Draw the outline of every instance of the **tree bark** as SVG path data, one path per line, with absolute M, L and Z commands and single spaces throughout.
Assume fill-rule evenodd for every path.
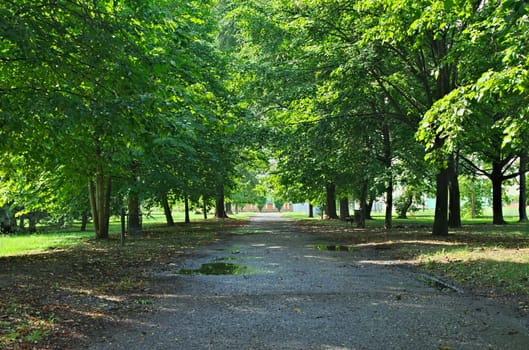
M 370 199 L 366 201 L 366 205 L 364 209 L 365 217 L 366 220 L 373 220 L 373 219 L 372 215 L 371 215 L 374 203 L 374 200 L 370 198 Z
M 33 212 L 29 212 L 31 213 L 28 213 L 29 228 L 28 229 L 30 233 L 34 233 L 38 230 L 36 229 L 37 221 L 37 213 Z
M 336 190 L 335 185 L 334 183 L 330 183 L 326 185 L 326 212 L 328 219 L 338 219 L 338 217 L 336 207 Z
M 85 212 L 83 212 L 81 216 L 81 224 L 80 231 L 85 233 L 89 218 L 89 213 Z
M 207 215 L 207 203 L 205 199 L 203 199 L 203 214 L 204 220 L 207 220 L 208 216 Z
M 225 205 L 226 214 L 229 215 L 233 215 L 232 206 L 231 202 L 227 202 Z
M 349 206 L 349 201 L 347 197 L 344 197 L 340 199 L 339 206 L 340 218 L 341 220 L 345 220 L 348 217 L 350 217 Z
M 529 221 L 527 214 L 527 206 L 526 189 L 527 191 L 526 182 L 526 176 L 527 168 L 528 154 L 524 153 L 520 154 L 519 167 L 519 172 L 520 170 L 519 181 L 519 222 L 525 222 Z
M 356 227 L 359 228 L 365 228 L 366 212 L 367 206 L 368 186 L 368 182 L 364 181 L 361 188 L 360 201 L 360 211 L 358 216 L 356 212 L 355 215 Z
M 127 221 L 128 233 L 130 236 L 134 236 L 138 237 L 142 235 L 142 229 L 140 213 L 140 201 L 137 195 L 130 192 L 128 200 L 128 217 Z
M 448 224 L 450 228 L 458 228 L 462 227 L 461 216 L 460 195 L 460 191 L 458 179 L 459 172 L 458 169 L 458 163 L 457 158 L 451 154 L 448 166 L 449 178 L 449 209 Z
M 383 127 L 384 158 L 384 162 L 387 173 L 389 177 L 387 184 L 386 191 L 386 205 L 384 226 L 387 230 L 392 228 L 393 199 L 393 178 L 391 170 L 392 164 L 391 139 L 389 127 L 386 122 Z
M 217 194 L 216 201 L 215 217 L 218 218 L 223 219 L 228 217 L 225 210 L 224 197 L 224 190 L 220 188 Z
M 502 185 L 503 181 L 502 166 L 499 162 L 492 162 L 492 172 L 490 178 L 492 185 L 492 200 L 493 220 L 493 224 L 498 225 L 502 225 L 506 224 L 506 223 L 503 217 L 502 198 Z
M 174 226 L 175 224 L 172 214 L 172 209 L 169 203 L 169 201 L 167 195 L 168 194 L 164 194 L 162 198 L 162 204 L 167 225 L 170 226 Z
M 111 180 L 110 176 L 105 175 L 104 171 L 102 166 L 98 166 L 97 169 L 95 185 L 95 207 L 99 230 L 96 231 L 96 239 L 105 239 L 109 238 L 109 229 L 110 207 Z
M 389 179 L 387 188 L 386 189 L 386 205 L 385 216 L 384 227 L 387 231 L 388 230 L 392 228 L 392 224 L 393 204 L 393 179 L 391 175 L 390 174 L 390 179 Z
M 96 233 L 96 237 L 100 229 L 99 226 L 99 216 L 97 212 L 96 190 L 96 187 L 94 182 L 90 179 L 88 181 L 89 194 L 89 198 L 91 210 L 91 212 L 94 224 L 94 229 Z
M 448 169 L 444 168 L 438 171 L 438 173 L 436 176 L 436 200 L 434 222 L 432 234 L 435 236 L 448 236 L 448 186 L 449 176 Z
M 189 204 L 189 199 L 187 195 L 186 195 L 184 199 L 185 211 L 185 223 L 188 224 L 190 223 L 190 218 L 189 209 L 190 211 Z
M 308 217 L 311 218 L 315 217 L 314 216 L 314 208 L 312 203 L 309 203 L 308 213 Z

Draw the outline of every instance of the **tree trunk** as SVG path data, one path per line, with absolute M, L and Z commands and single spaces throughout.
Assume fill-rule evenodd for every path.
M 308 217 L 311 218 L 315 217 L 314 216 L 314 208 L 312 203 L 309 203 L 308 213 Z
M 384 156 L 384 162 L 387 173 L 389 177 L 387 184 L 386 191 L 386 203 L 385 218 L 384 225 L 385 229 L 392 229 L 393 198 L 393 178 L 391 170 L 392 164 L 391 139 L 389 127 L 387 123 L 384 123 L 383 130 Z
M 207 203 L 205 199 L 203 199 L 203 212 L 204 220 L 207 220 L 208 216 L 207 218 Z
M 216 202 L 215 217 L 218 218 L 223 219 L 228 217 L 225 210 L 224 197 L 224 190 L 220 189 L 217 194 Z
M 520 156 L 519 172 L 520 170 L 519 181 L 519 222 L 525 222 L 529 221 L 528 219 L 526 207 L 527 207 L 526 189 L 526 178 L 527 166 L 528 156 L 526 153 L 522 153 Z
M 190 218 L 189 209 L 190 211 L 189 204 L 189 199 L 187 195 L 184 197 L 185 213 L 185 223 L 188 224 L 190 223 Z
M 111 187 L 111 177 L 104 174 L 103 167 L 99 165 L 97 168 L 95 183 L 89 180 L 90 199 L 92 211 L 92 215 L 94 222 L 95 233 L 97 239 L 107 239 L 109 236 L 110 201 Z
M 458 228 L 462 227 L 461 219 L 460 192 L 458 177 L 459 173 L 458 168 L 458 163 L 457 158 L 451 154 L 448 167 L 449 177 L 449 211 L 448 224 L 450 228 Z
M 374 200 L 372 199 L 370 199 L 366 201 L 366 205 L 363 212 L 365 213 L 365 219 L 368 220 L 373 220 L 371 213 L 372 213 L 372 209 L 374 204 Z
M 229 215 L 233 215 L 232 206 L 231 202 L 227 202 L 225 205 L 226 214 Z
M 360 201 L 360 212 L 355 214 L 356 227 L 359 228 L 365 228 L 366 212 L 367 206 L 368 186 L 368 182 L 364 181 L 361 188 Z
M 28 214 L 29 228 L 28 228 L 30 233 L 34 233 L 38 230 L 36 229 L 37 221 L 37 213 L 33 212 L 31 212 L 29 213 Z
M 448 177 L 449 179 L 448 169 L 444 168 L 438 171 L 438 173 L 436 176 L 436 200 L 434 221 L 432 234 L 435 236 L 448 236 Z
M 347 197 L 344 197 L 340 199 L 339 205 L 340 219 L 343 220 L 350 216 L 349 207 L 349 201 Z
M 393 204 L 393 179 L 391 175 L 390 174 L 390 179 L 389 179 L 387 188 L 386 189 L 386 205 L 385 216 L 384 227 L 387 231 L 388 230 L 392 228 L 392 224 Z
M 492 168 L 493 166 L 492 173 L 490 179 L 492 183 L 492 196 L 493 224 L 498 225 L 502 225 L 506 224 L 506 223 L 503 217 L 502 198 L 502 181 L 503 183 L 502 167 L 499 162 L 492 162 Z
M 475 193 L 471 193 L 470 196 L 469 200 L 470 202 L 470 209 L 471 213 L 470 214 L 471 218 L 477 218 L 477 199 Z
M 338 219 L 338 217 L 336 207 L 336 191 L 335 184 L 333 183 L 329 183 L 326 187 L 326 212 L 328 219 Z
M 128 200 L 128 222 L 127 220 L 128 233 L 130 236 L 134 236 L 138 237 L 142 235 L 142 227 L 140 213 L 140 201 L 137 195 L 130 192 Z
M 174 226 L 175 224 L 172 214 L 172 209 L 169 203 L 168 197 L 165 193 L 162 198 L 162 204 L 167 225 L 170 226 Z
M 91 212 L 94 224 L 94 231 L 95 231 L 97 237 L 97 233 L 100 231 L 99 222 L 99 216 L 97 212 L 96 190 L 96 187 L 94 182 L 90 179 L 88 181 L 89 194 L 89 198 L 91 210 Z
M 81 224 L 80 231 L 85 233 L 89 218 L 89 213 L 85 212 L 83 212 L 81 218 Z

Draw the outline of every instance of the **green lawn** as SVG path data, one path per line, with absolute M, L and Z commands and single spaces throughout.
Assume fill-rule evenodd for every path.
M 86 232 L 82 233 L 81 232 L 77 233 L 67 232 L 69 233 L 51 233 L 35 234 L 13 235 L 0 235 L 0 256 L 8 256 L 28 254 L 68 248 L 76 245 L 83 241 L 93 237 L 93 233 Z
M 79 225 L 77 224 L 67 229 L 55 229 L 51 230 L 42 225 L 38 227 L 39 232 L 32 234 L 24 234 L 0 235 L 0 256 L 10 256 L 39 253 L 55 250 L 70 248 L 82 242 L 95 237 L 93 226 L 89 225 L 86 232 L 79 232 Z M 143 227 L 147 229 L 154 226 L 163 226 L 165 223 L 165 217 L 161 211 L 152 211 L 151 213 L 143 215 L 142 219 L 143 223 Z M 110 223 L 110 236 L 119 237 L 121 230 L 120 217 L 112 217 Z M 230 215 L 230 219 L 243 220 L 255 214 L 256 213 L 239 213 Z M 178 224 L 184 222 L 184 213 L 179 211 L 173 214 L 174 221 Z M 191 222 L 204 222 L 203 214 L 197 214 L 191 213 L 190 218 Z M 212 221 L 214 214 L 208 213 L 208 221 Z

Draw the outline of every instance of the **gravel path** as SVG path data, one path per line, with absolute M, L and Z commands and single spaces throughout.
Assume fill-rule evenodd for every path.
M 91 350 L 114 349 L 370 349 L 529 349 L 529 334 L 526 320 L 520 318 L 514 311 L 484 299 L 479 299 L 449 290 L 440 290 L 430 287 L 413 272 L 397 266 L 381 265 L 354 252 L 318 250 L 313 247 L 318 242 L 314 236 L 297 231 L 292 222 L 273 215 L 259 215 L 241 230 L 251 234 L 233 236 L 228 240 L 200 249 L 195 258 L 176 264 L 169 270 L 155 273 L 165 292 L 154 301 L 153 312 L 140 314 L 131 319 L 121 320 L 104 337 L 92 340 Z M 189 275 L 177 274 L 180 269 L 198 269 L 203 263 L 222 262 L 248 267 L 248 273 L 237 275 Z

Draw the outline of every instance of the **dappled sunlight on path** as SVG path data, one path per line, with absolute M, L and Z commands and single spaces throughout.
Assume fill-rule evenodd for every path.
M 260 214 L 251 218 L 246 226 L 236 229 L 226 240 L 196 250 L 192 258 L 169 266 L 164 270 L 153 272 L 159 291 L 150 295 L 155 301 L 152 312 L 137 315 L 117 323 L 105 338 L 94 338 L 90 349 L 290 349 L 461 349 L 496 348 L 525 349 L 529 341 L 529 337 L 525 322 L 509 309 L 503 308 L 490 301 L 476 299 L 465 294 L 437 288 L 407 269 L 347 247 L 323 240 L 318 234 L 301 232 L 293 221 L 276 214 Z M 200 270 L 201 266 L 222 262 L 246 268 L 249 273 L 233 274 L 211 274 Z M 196 271 L 183 275 L 181 271 Z

